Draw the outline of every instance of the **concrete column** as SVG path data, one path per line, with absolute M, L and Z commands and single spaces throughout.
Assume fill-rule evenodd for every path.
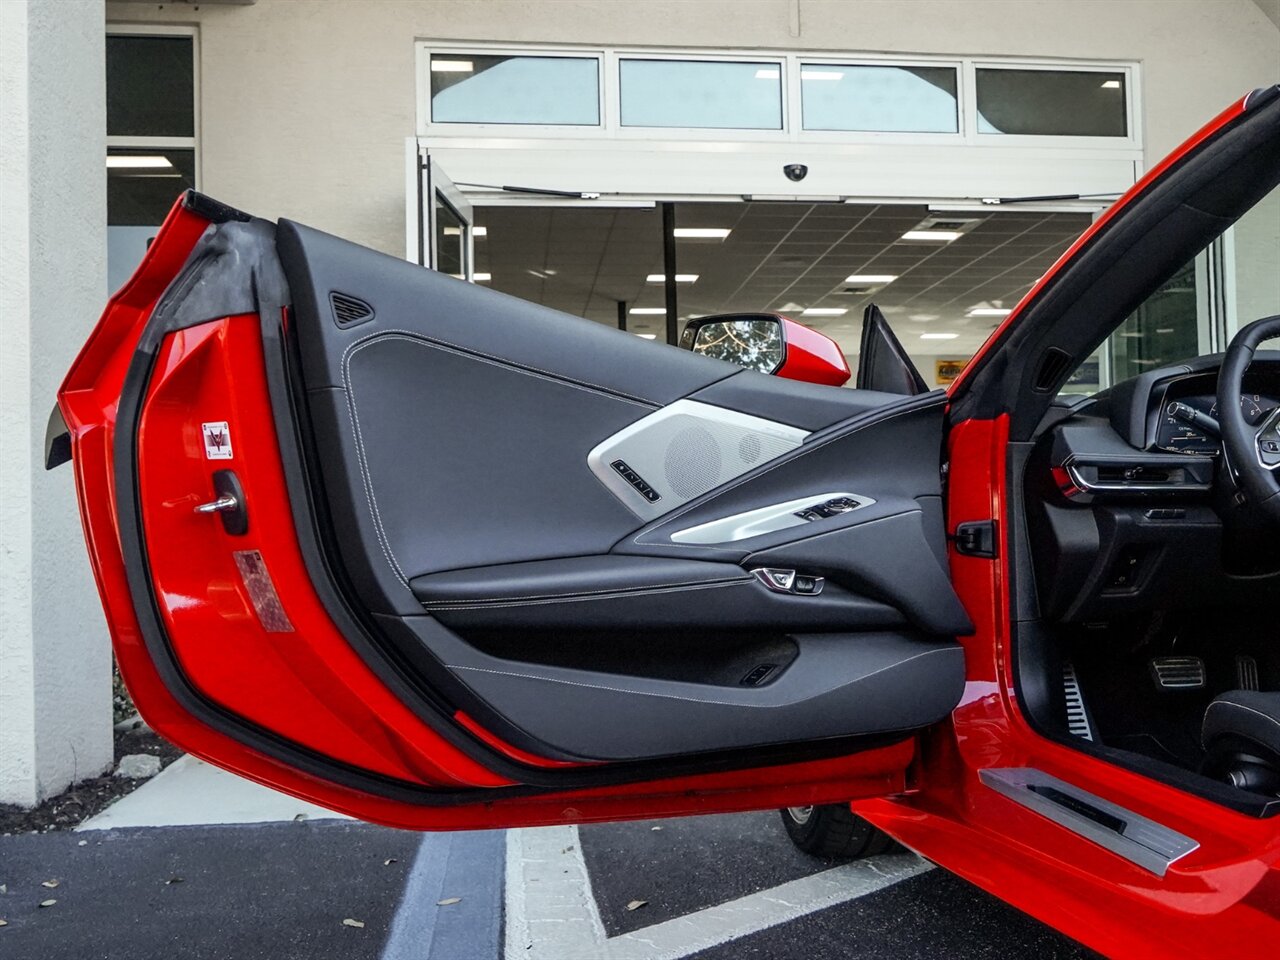
M 108 635 L 87 560 L 69 467 L 46 474 L 42 464 L 44 431 L 57 386 L 102 310 L 106 283 L 106 234 L 104 0 L 1 0 L 0 5 L 0 801 L 32 806 L 80 779 L 101 773 L 112 761 L 110 654 Z

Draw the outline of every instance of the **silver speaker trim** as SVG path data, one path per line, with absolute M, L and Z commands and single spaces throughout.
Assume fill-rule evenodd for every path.
M 662 431 L 666 422 L 676 417 L 693 418 L 714 429 L 736 429 L 748 433 L 762 434 L 777 441 L 778 452 L 750 463 L 733 464 L 720 475 L 720 485 L 800 446 L 810 433 L 785 424 L 692 400 L 680 399 L 636 421 L 607 438 L 587 454 L 588 467 L 601 483 L 642 520 L 652 520 L 714 488 L 710 487 L 688 496 L 675 492 L 666 481 L 665 473 L 654 463 L 635 462 L 636 454 L 628 455 L 628 451 L 643 448 L 646 444 L 645 434 L 653 435 Z M 610 466 L 617 459 L 623 460 L 660 494 L 660 499 L 652 503 Z
M 674 543 L 705 545 L 727 543 L 762 535 L 820 520 L 810 521 L 796 515 L 797 511 L 838 498 L 846 498 L 856 503 L 855 510 L 874 504 L 874 499 L 846 492 L 816 494 L 759 508 L 704 523 L 675 532 L 669 537 Z

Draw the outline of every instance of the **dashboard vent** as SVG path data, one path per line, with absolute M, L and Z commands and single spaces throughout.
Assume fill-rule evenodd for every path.
M 374 310 L 367 302 L 355 297 L 331 291 L 330 297 L 331 305 L 336 323 L 341 327 L 350 326 L 370 320 L 374 315 Z
M 1051 347 L 1043 353 L 1033 386 L 1034 391 L 1045 393 L 1056 390 L 1070 372 L 1071 355 L 1056 347 Z
M 1112 485 L 1149 485 L 1170 483 L 1174 478 L 1171 471 L 1148 466 L 1128 465 L 1098 465 L 1096 477 L 1098 483 Z

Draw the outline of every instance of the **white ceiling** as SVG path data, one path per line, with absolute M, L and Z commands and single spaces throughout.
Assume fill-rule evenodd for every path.
M 678 284 L 680 316 L 729 312 L 774 311 L 787 314 L 837 339 L 848 354 L 856 352 L 862 310 L 869 301 L 879 305 L 908 349 L 914 355 L 968 356 L 978 348 L 1000 318 L 967 316 L 974 307 L 1011 307 L 1091 220 L 1085 213 L 994 212 L 931 214 L 926 206 L 740 202 L 678 204 L 676 227 L 723 227 L 733 231 L 726 240 L 678 240 L 677 274 L 698 274 L 697 282 Z M 604 323 L 615 324 L 619 299 L 633 307 L 663 307 L 663 285 L 646 282 L 646 275 L 663 273 L 660 212 L 655 209 L 598 209 L 583 207 L 477 207 L 476 220 L 488 233 L 476 241 L 477 270 L 492 274 L 492 288 Z M 952 243 L 902 242 L 902 234 L 930 218 L 979 220 Z M 847 293 L 845 277 L 856 274 L 896 275 L 899 279 L 869 293 Z M 664 316 L 629 316 L 628 327 L 632 332 L 664 335 Z M 803 317 L 801 311 L 808 307 L 847 308 L 839 317 Z M 920 340 L 921 333 L 957 333 L 953 340 Z

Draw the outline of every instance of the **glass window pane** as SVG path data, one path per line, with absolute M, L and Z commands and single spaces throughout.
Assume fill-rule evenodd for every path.
M 623 126 L 753 129 L 782 129 L 782 98 L 781 67 L 778 63 L 756 62 L 681 61 L 625 59 L 620 62 L 621 122 Z
M 1126 137 L 1127 133 L 1125 76 L 1121 73 L 1000 69 L 978 69 L 975 74 L 979 133 L 1000 134 Z
M 176 199 L 184 190 L 195 186 L 195 158 L 193 150 L 125 150 L 112 148 L 108 152 L 107 166 L 108 230 L 108 292 L 117 291 L 132 274 Z
M 430 60 L 431 118 L 433 122 L 512 124 L 599 125 L 599 93 L 598 60 L 594 58 L 513 56 L 489 56 L 466 54 L 433 54 Z
M 1228 318 L 1234 330 L 1260 318 L 1280 313 L 1280 187 L 1273 190 L 1234 224 L 1233 231 L 1232 257 L 1228 267 L 1234 278 L 1235 295 L 1234 300 L 1235 315 Z
M 957 132 L 957 71 L 950 67 L 850 66 L 823 64 L 804 64 L 801 68 L 803 127 L 809 130 L 931 132 Z
M 465 280 L 465 223 L 452 207 L 437 193 L 435 200 L 435 222 L 436 270 Z
M 1110 340 L 1113 382 L 1126 380 L 1147 370 L 1169 365 L 1198 354 L 1198 304 L 1195 261 L 1189 262 L 1138 307 L 1120 326 Z
M 194 84 L 193 39 L 189 37 L 141 36 L 121 36 L 109 35 L 106 41 L 107 133 L 112 136 L 194 137 Z

